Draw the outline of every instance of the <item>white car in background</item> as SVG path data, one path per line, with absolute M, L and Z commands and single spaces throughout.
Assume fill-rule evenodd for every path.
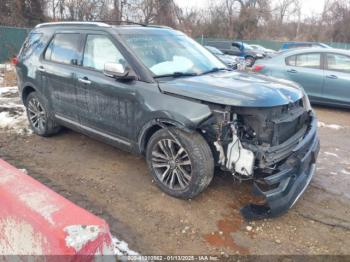
M 266 48 L 260 45 L 252 44 L 249 45 L 255 50 L 263 51 L 266 55 L 275 54 L 276 52 L 275 50 Z

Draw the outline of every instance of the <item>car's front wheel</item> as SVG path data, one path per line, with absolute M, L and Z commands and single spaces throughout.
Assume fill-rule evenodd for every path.
M 151 138 L 147 146 L 146 157 L 150 171 L 157 185 L 166 193 L 174 197 L 188 199 L 195 197 L 205 189 L 210 183 L 214 174 L 214 162 L 211 150 L 203 137 L 197 133 L 188 133 L 176 128 L 170 128 L 168 129 L 162 129 L 156 132 Z
M 33 92 L 28 95 L 25 104 L 28 118 L 31 128 L 35 134 L 42 136 L 50 136 L 55 134 L 60 131 L 60 126 L 57 125 L 52 117 L 49 112 L 47 107 L 44 102 L 44 100 L 39 93 Z

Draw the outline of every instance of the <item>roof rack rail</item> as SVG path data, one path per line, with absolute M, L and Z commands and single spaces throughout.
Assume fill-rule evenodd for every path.
M 70 21 L 66 21 L 62 22 L 52 22 L 39 24 L 34 28 L 49 27 L 47 26 L 65 25 L 87 25 L 99 27 L 111 27 L 111 25 L 101 22 L 88 22 Z
M 125 20 L 102 20 L 100 21 L 95 21 L 93 22 L 101 23 L 114 24 L 121 24 L 125 23 L 128 24 L 144 26 L 145 27 L 150 26 L 147 24 L 136 22 Z
M 171 27 L 164 26 L 160 25 L 147 24 L 136 22 L 131 21 L 115 20 L 105 20 L 101 21 L 82 21 L 84 22 L 76 21 L 51 22 L 39 24 L 34 28 L 38 28 L 47 27 L 60 25 L 63 26 L 75 26 L 73 25 L 80 26 L 87 25 L 91 26 L 102 27 L 111 27 L 111 25 L 118 25 L 125 24 L 138 25 L 144 27 L 164 28 L 168 28 L 171 29 Z
M 172 27 L 164 26 L 160 25 L 148 24 L 137 22 L 126 20 L 102 20 L 100 21 L 96 21 L 94 22 L 99 22 L 111 24 L 117 24 L 119 25 L 124 23 L 127 24 L 133 25 L 137 25 L 145 27 L 149 27 L 164 28 L 170 28 Z

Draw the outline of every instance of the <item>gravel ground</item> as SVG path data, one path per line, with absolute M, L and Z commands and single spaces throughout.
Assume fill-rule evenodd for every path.
M 250 193 L 251 187 L 250 182 L 238 183 L 229 175 L 218 174 L 208 189 L 198 197 L 190 201 L 185 201 L 172 198 L 161 192 L 152 181 L 143 158 L 122 151 L 89 138 L 83 135 L 67 130 L 52 138 L 44 138 L 33 135 L 26 130 L 26 121 L 23 117 L 23 108 L 17 105 L 19 101 L 14 90 L 5 90 L 0 88 L 0 156 L 19 168 L 26 169 L 29 174 L 59 193 L 81 206 L 106 219 L 110 225 L 113 234 L 129 244 L 130 248 L 142 254 L 184 255 L 205 254 L 217 255 L 240 254 L 296 254 L 300 255 L 311 254 L 350 255 L 350 122 L 350 111 L 336 109 L 316 107 L 320 123 L 321 152 L 318 161 L 317 173 L 308 189 L 293 209 L 287 214 L 279 218 L 246 223 L 238 212 L 240 207 L 252 200 Z M 1 118 L 17 118 L 17 125 L 6 124 L 1 125 Z M 20 133 L 15 126 L 19 125 Z

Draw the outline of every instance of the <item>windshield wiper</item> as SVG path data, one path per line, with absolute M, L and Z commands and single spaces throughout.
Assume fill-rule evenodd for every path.
M 227 68 L 221 68 L 215 67 L 207 71 L 200 74 L 200 75 L 204 75 L 212 73 L 215 73 L 221 71 L 232 71 L 231 69 Z
M 161 75 L 153 77 L 156 78 L 171 77 L 176 78 L 180 77 L 193 76 L 198 76 L 198 74 L 197 73 L 193 73 L 179 72 L 173 72 L 175 73 Z

